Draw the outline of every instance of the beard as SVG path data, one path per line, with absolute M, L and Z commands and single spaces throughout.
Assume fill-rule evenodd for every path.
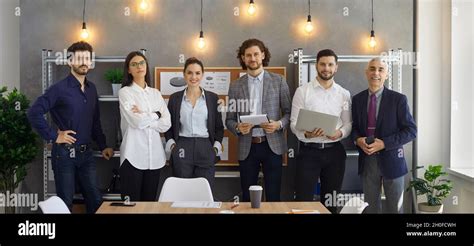
M 257 70 L 261 68 L 262 67 L 262 63 L 256 62 L 255 63 L 251 63 L 247 64 L 246 65 L 249 70 Z
M 83 65 L 79 66 L 73 66 L 73 71 L 79 75 L 87 75 L 89 69 L 88 68 L 86 65 Z M 87 68 L 85 70 L 81 69 L 83 68 Z
M 334 77 L 335 73 L 331 73 L 327 76 L 323 75 L 322 73 L 318 71 L 317 74 L 318 72 L 318 77 L 322 79 L 328 81 L 326 80 L 330 80 Z

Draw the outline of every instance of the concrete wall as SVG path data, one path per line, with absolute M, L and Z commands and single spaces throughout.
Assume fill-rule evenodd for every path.
M 151 66 L 183 66 L 179 62 L 179 55 L 183 53 L 186 57 L 195 56 L 201 58 L 206 66 L 239 66 L 235 56 L 235 51 L 242 41 L 251 37 L 257 37 L 266 42 L 272 54 L 270 66 L 286 66 L 288 82 L 294 92 L 294 68 L 288 61 L 288 55 L 292 53 L 294 48 L 304 48 L 308 54 L 324 48 L 331 48 L 341 55 L 358 54 L 376 54 L 389 49 L 401 48 L 406 51 L 413 51 L 413 0 L 375 0 L 375 29 L 379 44 L 375 50 L 368 50 L 367 44 L 370 27 L 370 1 L 362 0 L 312 1 L 312 14 L 316 27 L 315 33 L 309 36 L 302 33 L 301 29 L 306 20 L 307 10 L 307 1 L 278 0 L 261 0 L 257 2 L 258 12 L 256 17 L 250 18 L 245 15 L 245 8 L 248 1 L 234 1 L 204 0 L 204 31 L 208 46 L 204 52 L 196 51 L 194 43 L 199 33 L 199 1 L 181 0 L 168 0 L 150 1 L 153 5 L 151 11 L 143 15 L 136 13 L 136 1 L 128 0 L 88 0 L 86 23 L 91 31 L 93 45 L 97 55 L 125 55 L 130 51 L 146 47 Z M 41 94 L 41 49 L 63 50 L 70 44 L 78 39 L 82 16 L 82 1 L 70 0 L 21 0 L 22 15 L 20 26 L 21 66 L 22 70 L 21 79 L 22 90 L 33 100 Z M 336 81 L 351 89 L 352 95 L 364 89 L 364 64 L 345 65 L 336 76 Z M 117 105 L 108 104 L 101 106 L 103 127 L 108 137 L 109 146 L 114 143 L 115 120 L 118 114 Z M 41 155 L 31 166 L 28 177 L 22 188 L 27 192 L 41 192 L 42 180 L 42 168 Z M 240 191 L 238 179 L 217 180 L 217 197 L 225 202 Z M 290 165 L 284 171 L 282 199 L 288 200 L 292 198 L 294 182 L 294 161 L 290 159 Z M 102 77 L 104 69 L 114 66 L 101 64 L 89 75 L 96 84 L 100 93 L 111 94 L 111 87 Z M 345 190 L 360 190 L 360 185 L 356 173 L 356 158 L 348 159 L 346 176 L 351 182 L 345 184 Z M 107 186 L 111 176 L 111 168 L 118 166 L 118 159 L 111 162 L 98 161 L 98 169 L 101 187 Z M 404 92 L 412 101 L 412 74 L 410 68 L 405 66 L 404 81 Z M 67 69 L 58 67 L 55 71 L 55 80 L 59 79 L 67 73 Z M 131 16 L 124 16 L 125 7 L 131 7 Z M 234 16 L 235 7 L 240 8 L 241 16 Z M 407 155 L 411 162 L 411 149 L 407 146 Z M 354 87 L 351 81 L 358 81 L 362 86 Z M 290 142 L 295 143 L 294 137 Z M 165 175 L 170 171 L 164 170 Z
M 18 13 L 16 8 L 19 7 L 19 0 L 5 0 L 0 2 L 0 79 L 0 87 L 7 86 L 10 92 L 14 88 L 20 89 L 20 20 L 20 16 L 15 15 Z M 0 213 L 4 213 L 4 208 L 0 206 Z
M 20 89 L 20 16 L 17 16 L 19 4 L 19 0 L 4 0 L 0 2 L 0 80 L 0 87 L 7 86 L 10 90 L 16 87 L 16 88 Z

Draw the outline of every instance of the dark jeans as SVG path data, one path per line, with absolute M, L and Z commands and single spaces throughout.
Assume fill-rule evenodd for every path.
M 245 160 L 239 162 L 240 177 L 241 179 L 242 196 L 243 202 L 250 202 L 249 187 L 253 185 L 257 185 L 260 168 L 260 163 L 262 166 L 264 177 L 264 190 L 266 201 L 280 201 L 280 196 L 282 172 L 282 155 L 275 154 L 270 148 L 267 141 L 258 144 L 256 143 L 252 143 L 249 155 Z
M 102 202 L 102 196 L 97 186 L 96 169 L 95 160 L 91 149 L 86 150 L 85 152 L 75 151 L 75 156 L 71 157 L 70 152 L 64 145 L 53 144 L 52 153 L 52 167 L 54 174 L 57 195 L 63 200 L 70 210 L 72 210 L 73 200 L 75 192 L 76 176 L 86 204 L 87 213 L 94 213 L 98 209 Z
M 135 168 L 126 158 L 121 165 L 119 170 L 120 178 L 120 184 L 121 194 L 122 200 L 135 201 L 156 201 L 158 187 L 160 179 L 160 169 L 148 170 L 142 170 Z
M 300 150 L 296 160 L 296 201 L 313 201 L 314 191 L 319 178 L 321 182 L 321 202 L 333 213 L 337 213 L 337 204 L 332 203 L 337 199 L 333 199 L 334 193 L 338 195 L 341 190 L 345 169 L 346 152 L 342 144 L 339 143 L 335 146 L 325 149 L 318 149 L 300 145 Z

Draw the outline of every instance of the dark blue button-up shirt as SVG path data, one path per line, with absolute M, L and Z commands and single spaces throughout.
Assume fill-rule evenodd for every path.
M 90 144 L 94 140 L 98 145 L 101 151 L 106 148 L 106 139 L 101 127 L 97 90 L 94 84 L 86 79 L 83 93 L 80 82 L 71 74 L 69 76 L 53 85 L 41 96 L 36 101 L 28 111 L 28 118 L 32 126 L 45 140 L 55 142 L 58 136 L 56 128 L 49 126 L 43 115 L 49 112 L 53 121 L 59 130 L 63 131 L 68 130 L 76 131 L 76 135 L 71 135 L 76 138 L 75 144 Z

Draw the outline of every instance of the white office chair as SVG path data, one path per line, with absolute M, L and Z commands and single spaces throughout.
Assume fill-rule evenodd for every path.
M 342 209 L 341 208 L 340 214 L 361 214 L 368 205 L 368 203 L 363 201 L 358 197 L 353 197 L 346 203 Z
M 57 196 L 52 196 L 46 200 L 38 203 L 39 207 L 40 207 L 43 214 L 70 214 L 70 212 L 68 208 L 61 198 Z
M 189 201 L 207 201 L 212 202 L 214 201 L 212 193 L 210 186 L 208 182 L 205 178 L 184 178 L 168 177 L 164 183 L 159 197 L 159 202 L 166 202 Z

